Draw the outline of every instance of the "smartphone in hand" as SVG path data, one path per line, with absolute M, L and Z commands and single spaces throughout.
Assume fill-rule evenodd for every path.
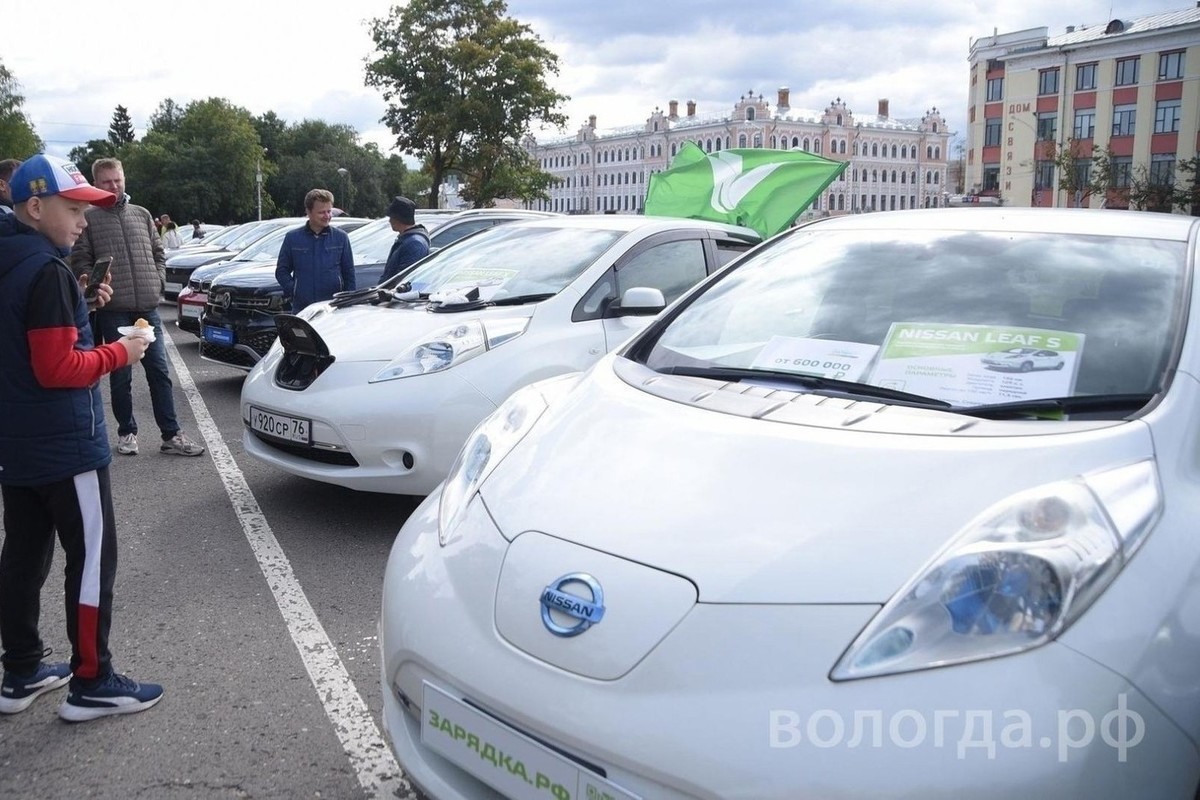
M 88 283 L 84 291 L 85 298 L 92 298 L 96 296 L 100 284 L 104 282 L 109 273 L 112 264 L 114 259 L 111 255 L 100 259 L 94 263 L 89 275 Z

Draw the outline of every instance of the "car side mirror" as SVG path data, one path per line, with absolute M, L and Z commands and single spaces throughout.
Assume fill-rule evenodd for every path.
M 632 287 L 624 292 L 619 303 L 611 307 L 612 315 L 619 316 L 654 315 L 665 309 L 666 304 L 665 297 L 660 289 L 649 287 Z

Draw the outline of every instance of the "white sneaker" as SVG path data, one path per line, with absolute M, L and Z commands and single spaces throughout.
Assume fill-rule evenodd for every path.
M 133 455 L 138 454 L 138 444 L 136 434 L 129 434 L 120 436 L 117 447 L 118 454 Z

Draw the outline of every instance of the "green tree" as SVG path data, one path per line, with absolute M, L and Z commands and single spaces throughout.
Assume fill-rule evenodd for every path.
M 177 220 L 196 218 L 221 222 L 243 221 L 257 217 L 257 191 L 255 173 L 262 151 L 253 119 L 248 111 L 221 97 L 191 102 L 183 109 L 169 99 L 162 102 L 144 139 L 121 150 L 131 196 L 154 214 L 167 213 Z M 275 215 L 269 196 L 263 193 L 263 217 Z M 264 171 L 269 173 L 270 165 L 264 162 Z
M 135 134 L 131 119 L 126 108 L 121 105 L 117 105 L 107 134 L 108 140 L 114 148 L 119 148 L 124 145 L 135 142 Z
M 1135 169 L 1129 192 L 1130 203 L 1135 209 L 1171 213 L 1177 208 L 1190 215 L 1200 216 L 1200 156 L 1177 162 L 1168 179 L 1162 175 L 1152 176 L 1145 164 L 1139 164 Z
M 149 128 L 161 134 L 174 134 L 178 129 L 183 111 L 173 99 L 166 97 L 159 105 L 155 112 L 149 118 Z
M 558 74 L 558 59 L 527 26 L 508 16 L 504 0 L 411 0 L 405 6 L 393 6 L 388 16 L 371 20 L 369 26 L 377 52 L 366 68 L 366 84 L 380 89 L 388 106 L 383 120 L 396 137 L 397 148 L 421 159 L 430 175 L 429 206 L 436 206 L 438 188 L 448 172 L 482 175 L 488 168 L 487 160 L 499 154 L 509 156 L 516 152 L 505 144 L 518 142 L 536 123 L 564 128 L 567 119 L 558 109 L 567 98 L 550 88 L 547 77 Z M 475 202 L 480 205 L 516 189 L 493 179 L 480 184 Z M 508 168 L 490 170 L 494 176 L 521 174 L 527 165 L 519 161 Z
M 0 159 L 10 157 L 24 159 L 44 150 L 45 146 L 24 110 L 24 97 L 20 92 L 20 85 L 13 74 L 0 61 Z
M 460 187 L 459 196 L 472 203 L 473 207 L 478 208 L 490 205 L 493 198 L 506 197 L 529 202 L 549 199 L 548 188 L 558 180 L 540 169 L 534 158 L 524 149 L 513 142 L 505 141 L 496 146 L 490 157 L 481 159 L 474 164 L 471 172 L 463 175 L 464 180 Z M 485 148 L 482 152 L 486 156 L 489 151 Z
M 1095 168 L 1095 157 L 1099 147 L 1092 145 L 1090 151 L 1086 149 L 1081 141 L 1069 137 L 1064 143 L 1059 144 L 1053 154 L 1053 160 L 1059 179 L 1059 190 L 1066 193 L 1069 204 L 1073 203 L 1076 207 L 1086 207 L 1092 194 L 1104 192 L 1104 188 L 1098 183 Z M 1111 175 L 1111 163 L 1108 169 Z
M 82 145 L 77 146 L 69 152 L 68 159 L 75 164 L 90 179 L 92 175 L 92 164 L 101 158 L 118 157 L 118 149 L 107 139 L 93 139 Z

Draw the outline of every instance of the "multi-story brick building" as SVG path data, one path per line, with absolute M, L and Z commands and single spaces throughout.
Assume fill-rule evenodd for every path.
M 1116 19 L 1093 26 L 1071 27 L 1061 36 L 1049 37 L 1045 27 L 980 37 L 970 44 L 970 92 L 966 187 L 975 195 L 1000 197 L 1005 204 L 1021 206 L 1055 206 L 1128 207 L 1128 188 L 1138 182 L 1174 184 L 1176 164 L 1195 157 L 1200 149 L 1200 5 L 1130 20 Z M 1095 182 L 1096 168 L 1105 160 L 1111 161 L 1111 178 L 1100 192 L 1089 194 L 1082 186 Z
M 936 107 L 917 120 L 891 118 L 887 100 L 880 100 L 876 115 L 854 114 L 839 97 L 819 113 L 789 108 L 789 89 L 780 88 L 774 110 L 761 94 L 744 94 L 727 115 L 704 116 L 697 113 L 696 102 L 688 101 L 685 114 L 680 115 L 677 100 L 670 101 L 666 113 L 657 107 L 644 124 L 601 130 L 594 115 L 573 136 L 542 141 L 529 137 L 522 143 L 545 170 L 559 180 L 550 191 L 550 200 L 531 207 L 566 213 L 642 213 L 649 175 L 667 169 L 683 143 L 690 140 L 706 152 L 732 148 L 802 149 L 829 158 L 851 162 L 841 176 L 817 199 L 806 215 L 847 213 L 944 205 L 951 134 Z

